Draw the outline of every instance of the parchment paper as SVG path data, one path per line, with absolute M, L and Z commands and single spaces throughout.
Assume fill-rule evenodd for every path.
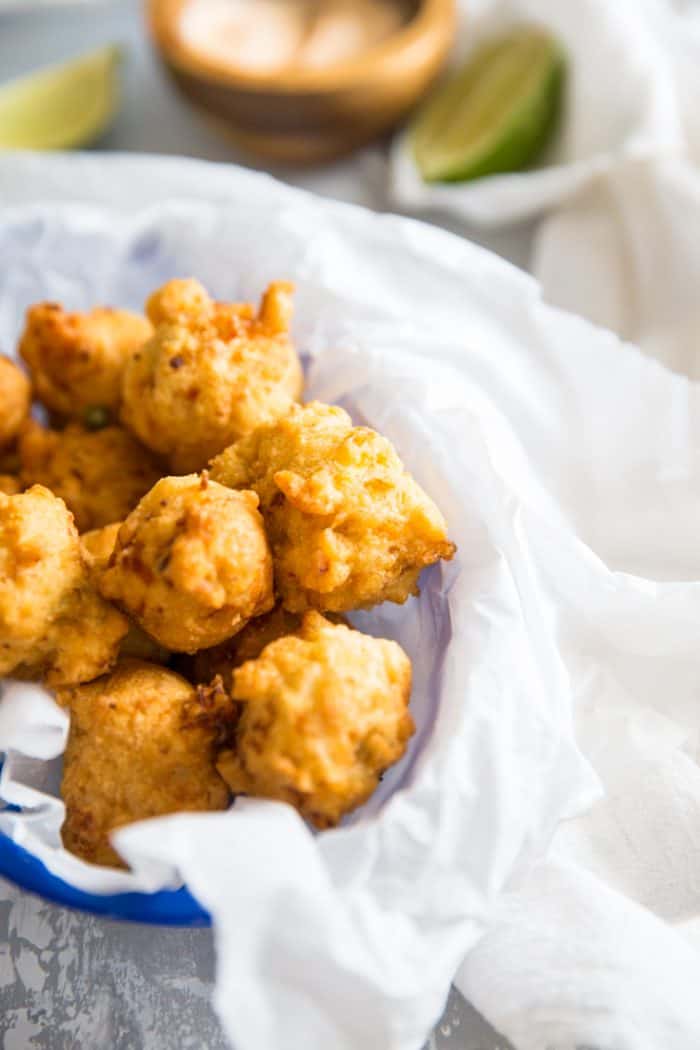
M 439 1013 L 455 970 L 491 924 L 505 892 L 520 883 L 544 854 L 559 823 L 584 812 L 600 794 L 600 782 L 573 739 L 574 700 L 597 675 L 613 675 L 611 649 L 645 656 L 648 683 L 663 671 L 663 694 L 688 709 L 695 692 L 686 670 L 675 675 L 697 633 L 700 573 L 698 479 L 699 392 L 616 338 L 542 304 L 535 282 L 486 252 L 431 228 L 315 200 L 242 174 L 238 196 L 233 171 L 230 204 L 169 203 L 128 217 L 79 206 L 6 212 L 0 226 L 0 352 L 12 351 L 26 304 L 47 297 L 79 309 L 101 301 L 137 308 L 155 285 L 173 275 L 196 274 L 218 297 L 255 298 L 273 277 L 292 277 L 298 284 L 297 342 L 309 359 L 309 395 L 338 402 L 394 441 L 407 464 L 445 512 L 460 553 L 452 564 L 426 573 L 420 599 L 363 616 L 363 627 L 399 639 L 414 660 L 416 677 L 412 708 L 419 730 L 409 754 L 367 806 L 337 830 L 314 837 L 290 808 L 262 801 L 238 802 L 228 813 L 171 817 L 122 830 L 115 841 L 135 869 L 128 875 L 89 867 L 68 856 L 57 843 L 61 813 L 47 761 L 62 750 L 61 717 L 39 689 L 7 689 L 0 708 L 0 748 L 10 752 L 1 789 L 5 799 L 23 801 L 23 813 L 0 812 L 0 827 L 37 853 L 51 870 L 97 893 L 186 883 L 213 915 L 218 947 L 217 1008 L 237 1048 L 418 1048 Z

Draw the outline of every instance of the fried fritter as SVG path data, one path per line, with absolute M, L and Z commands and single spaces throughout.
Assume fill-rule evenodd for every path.
M 12 672 L 17 678 L 42 679 L 48 686 L 60 686 L 88 682 L 106 673 L 113 667 L 122 651 L 122 646 L 128 637 L 129 625 L 127 618 L 101 597 L 87 576 L 82 584 L 66 601 L 65 608 L 48 630 L 39 648 L 40 652 Z
M 0 673 L 7 673 L 29 656 L 55 618 L 67 594 L 72 594 L 83 580 L 85 570 L 80 554 L 79 540 L 70 515 L 64 504 L 45 489 L 37 486 L 26 493 L 10 496 L 0 495 L 0 654 Z
M 95 432 L 74 423 L 59 431 L 47 429 L 32 421 L 24 428 L 19 441 L 22 480 L 25 485 L 42 484 L 64 500 L 74 515 L 79 532 L 89 531 L 124 519 L 162 474 L 162 468 L 155 457 L 121 426 L 109 426 Z
M 296 613 L 312 607 L 324 611 L 344 611 L 376 605 L 386 600 L 402 603 L 416 591 L 420 570 L 440 559 L 451 559 L 456 548 L 447 538 L 447 525 L 441 513 L 404 467 L 391 443 L 369 428 L 353 427 L 350 417 L 343 409 L 316 402 L 294 408 L 286 417 L 240 440 L 211 462 L 210 477 L 233 488 L 250 488 L 258 493 L 274 557 L 276 585 L 285 608 Z
M 7 357 L 0 355 L 0 448 L 4 448 L 13 442 L 29 413 L 31 397 L 30 383 L 26 375 Z
M 0 493 L 0 675 L 14 674 L 18 677 L 43 678 L 50 684 L 69 684 L 90 680 L 107 671 L 116 660 L 120 643 L 128 628 L 126 618 L 102 599 L 93 587 L 73 520 L 64 503 L 43 487 L 35 486 L 25 493 L 9 496 Z
M 317 612 L 308 612 L 298 632 L 269 644 L 257 658 L 234 670 L 233 699 L 243 706 L 231 746 L 221 751 L 216 767 L 234 793 L 276 799 L 291 803 L 307 819 L 320 828 L 332 827 L 348 812 L 365 802 L 375 789 L 383 772 L 401 758 L 415 727 L 408 709 L 411 686 L 411 663 L 397 643 L 369 637 L 342 625 L 333 625 Z
M 122 522 L 115 522 L 103 527 L 86 532 L 81 535 L 81 541 L 84 549 L 88 554 L 91 566 L 97 574 L 101 573 L 107 566 L 115 547 L 117 538 Z
M 19 346 L 20 353 L 29 368 L 37 396 L 50 411 L 60 418 L 88 422 L 96 411 L 101 410 L 108 419 L 117 420 L 121 397 L 122 372 L 130 355 L 152 335 L 152 327 L 144 317 L 124 310 L 99 307 L 85 313 L 65 311 L 58 303 L 43 302 L 32 306 L 27 311 L 25 328 Z
M 300 628 L 303 615 L 289 612 L 280 603 L 269 613 L 251 620 L 240 632 L 220 645 L 199 651 L 192 655 L 179 656 L 176 669 L 194 684 L 211 683 L 216 676 L 220 677 L 224 687 L 229 693 L 232 689 L 233 671 L 245 662 L 257 658 L 265 647 L 272 642 L 295 632 Z M 344 616 L 337 614 L 326 614 L 330 622 L 349 625 Z
M 218 644 L 238 632 L 249 619 L 267 612 L 274 604 L 272 562 L 255 493 L 233 491 L 209 481 L 205 474 L 162 478 L 141 501 L 119 530 L 115 551 L 99 582 L 103 596 L 116 601 L 146 632 L 169 650 L 189 652 Z
M 87 555 L 93 578 L 97 582 L 102 572 L 106 569 L 116 544 L 116 539 L 122 523 L 118 522 L 80 535 L 81 541 Z M 120 657 L 130 657 L 164 665 L 169 661 L 171 654 L 148 635 L 135 623 L 130 620 L 128 633 L 121 643 Z
M 204 468 L 209 459 L 244 434 L 285 414 L 300 394 L 303 382 L 300 362 L 288 335 L 292 311 L 292 286 L 281 281 L 271 285 L 265 294 L 258 313 L 251 304 L 214 303 L 197 280 L 172 280 L 151 297 L 146 309 L 156 328 L 153 338 L 132 357 L 124 372 L 122 420 L 149 448 L 169 458 L 173 470 L 179 473 Z
M 220 701 L 230 706 L 223 692 L 197 691 L 177 674 L 145 662 L 129 660 L 121 662 L 113 673 L 88 685 L 60 691 L 58 700 L 70 710 L 70 730 L 64 761 L 61 794 L 66 805 L 66 818 L 61 832 L 65 847 L 88 862 L 124 867 L 123 863 L 109 843 L 110 831 L 135 821 L 177 812 L 224 810 L 229 803 L 229 791 L 214 766 L 214 746 L 218 725 L 212 706 Z
M 0 474 L 0 493 L 3 493 L 7 495 L 13 495 L 18 493 L 22 490 L 22 486 L 19 480 L 19 478 L 14 475 Z
M 251 620 L 247 624 L 238 634 L 219 645 L 212 648 L 200 650 L 191 656 L 182 656 L 178 662 L 178 670 L 194 684 L 210 683 L 216 676 L 220 676 L 224 686 L 229 692 L 232 687 L 232 677 L 234 669 L 249 660 L 255 659 L 268 644 L 297 630 L 301 624 L 301 616 L 285 611 L 281 605 L 277 605 L 273 610 L 264 615 Z
M 0 474 L 7 476 L 16 476 L 19 474 L 20 466 L 19 456 L 17 450 L 16 441 L 9 446 L 0 449 Z

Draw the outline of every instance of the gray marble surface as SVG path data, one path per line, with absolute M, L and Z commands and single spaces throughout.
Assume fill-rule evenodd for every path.
M 227 1045 L 209 1002 L 215 964 L 211 934 L 208 930 L 175 930 L 113 923 L 47 904 L 0 881 L 0 1035 L 2 1050 L 94 1050 L 219 1050 Z M 41 8 L 27 0 L 3 8 L 0 0 L 0 82 L 47 63 L 67 59 L 99 44 L 121 41 L 127 49 L 123 106 L 112 128 L 98 145 L 98 149 L 166 153 L 229 162 L 245 162 L 224 139 L 177 97 L 155 60 L 145 39 L 139 4 L 131 0 L 101 4 L 54 3 Z M 318 193 L 387 210 L 385 155 L 381 148 L 367 150 L 350 160 L 315 171 L 273 170 L 276 176 Z M 507 1045 L 454 990 L 429 1045 L 431 1050 L 507 1050 Z M 464 228 L 455 231 L 477 240 L 520 265 L 527 266 L 532 231 L 527 228 L 490 235 Z M 423 216 L 439 222 L 440 216 Z
M 3 1050 L 187 1050 L 225 1050 L 229 1047 L 210 1004 L 215 962 L 211 931 L 171 929 L 112 922 L 51 905 L 0 880 L 0 1044 Z M 509 1050 L 507 1046 L 454 988 L 426 1050 Z

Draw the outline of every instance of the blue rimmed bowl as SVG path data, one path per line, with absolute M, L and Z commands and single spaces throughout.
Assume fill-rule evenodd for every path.
M 165 890 L 150 894 L 137 892 L 108 895 L 93 894 L 77 889 L 48 871 L 43 863 L 7 836 L 0 832 L 0 875 L 21 888 L 57 904 L 111 919 L 153 925 L 191 927 L 211 926 L 210 917 L 186 889 Z

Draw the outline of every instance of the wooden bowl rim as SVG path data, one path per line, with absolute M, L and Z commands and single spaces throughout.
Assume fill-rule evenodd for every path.
M 447 47 L 453 38 L 456 24 L 456 0 L 421 0 L 415 15 L 401 28 L 357 58 L 322 70 L 301 70 L 260 75 L 239 70 L 222 60 L 208 58 L 184 42 L 177 28 L 180 13 L 188 0 L 148 0 L 147 16 L 152 37 L 170 64 L 185 73 L 244 91 L 279 94 L 328 93 L 358 85 L 382 71 L 388 59 L 396 61 L 432 36 L 431 58 Z

